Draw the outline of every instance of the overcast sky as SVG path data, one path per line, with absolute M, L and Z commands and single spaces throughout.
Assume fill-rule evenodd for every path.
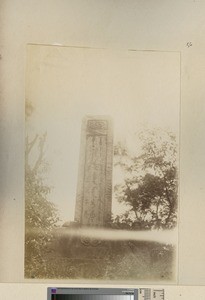
M 49 171 L 45 176 L 47 181 L 53 188 L 49 199 L 57 204 L 63 221 L 72 220 L 74 215 L 79 155 L 81 120 L 86 115 L 108 115 L 112 117 L 114 122 L 114 141 L 121 140 L 134 149 L 137 145 L 133 136 L 142 126 L 167 128 L 177 134 L 179 129 L 180 91 L 180 57 L 178 52 L 134 51 L 76 48 L 52 46 L 28 46 L 26 99 L 35 107 L 33 113 L 26 123 L 26 132 L 31 139 L 35 134 L 47 132 L 46 151 L 46 159 L 50 166 Z M 113 211 L 117 212 L 117 207 L 113 205 Z

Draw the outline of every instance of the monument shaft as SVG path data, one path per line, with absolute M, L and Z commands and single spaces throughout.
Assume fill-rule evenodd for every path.
M 80 158 L 78 180 L 75 215 L 75 220 L 82 225 L 92 226 L 96 227 L 97 226 L 102 227 L 107 225 L 111 218 L 112 187 L 112 169 L 113 147 L 113 141 L 112 126 L 110 118 L 101 116 L 85 117 L 82 124 Z

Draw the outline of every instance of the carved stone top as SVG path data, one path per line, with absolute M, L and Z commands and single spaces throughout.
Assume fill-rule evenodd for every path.
M 107 129 L 107 121 L 105 120 L 88 120 L 88 125 L 87 123 L 88 129 Z
M 92 119 L 94 120 L 88 120 L 87 125 L 87 134 L 96 135 L 103 135 L 107 133 L 108 125 L 108 124 L 107 120 L 98 120 Z

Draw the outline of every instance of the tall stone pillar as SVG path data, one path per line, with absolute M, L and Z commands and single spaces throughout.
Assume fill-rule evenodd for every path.
M 75 221 L 84 226 L 103 227 L 107 225 L 111 218 L 112 192 L 112 172 L 113 150 L 113 140 L 112 123 L 110 118 L 106 116 L 88 116 L 83 119 L 81 137 L 81 143 L 79 165 L 77 192 L 75 214 Z

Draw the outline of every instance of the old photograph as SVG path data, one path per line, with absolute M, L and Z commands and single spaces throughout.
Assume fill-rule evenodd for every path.
M 180 53 L 175 52 L 97 49 L 57 46 L 27 45 L 27 56 L 25 119 L 25 260 L 24 264 L 25 278 L 31 279 L 96 280 L 103 281 L 133 281 L 173 283 L 177 281 L 179 182 L 178 178 L 179 170 L 180 61 Z

